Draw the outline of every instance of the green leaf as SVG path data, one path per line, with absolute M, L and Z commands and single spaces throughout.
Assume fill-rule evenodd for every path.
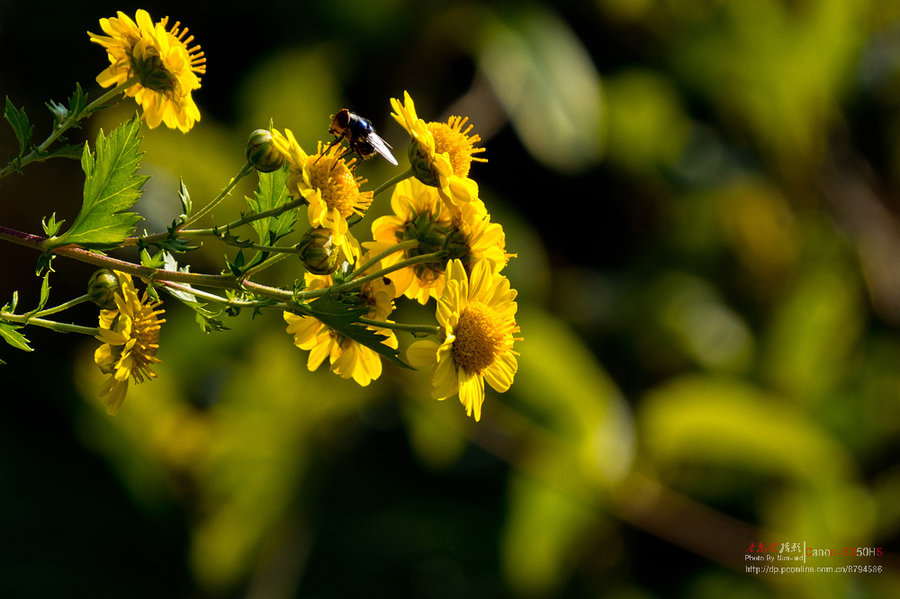
M 139 132 L 140 122 L 136 114 L 131 120 L 119 126 L 107 137 L 101 130 L 97 137 L 95 153 L 91 153 L 86 143 L 81 159 L 82 167 L 86 175 L 82 208 L 67 232 L 58 237 L 48 240 L 47 249 L 61 245 L 74 243 L 85 247 L 99 249 L 114 247 L 130 235 L 141 218 L 137 213 L 126 212 L 140 197 L 141 189 L 148 177 L 135 175 L 141 157 Z
M 166 252 L 162 250 L 153 255 L 150 254 L 147 248 L 143 248 L 140 253 L 141 266 L 156 269 L 164 268 L 167 258 Z
M 45 233 L 48 237 L 52 237 L 58 233 L 61 226 L 65 221 L 64 219 L 57 221 L 55 212 L 54 211 L 48 219 L 46 218 L 42 219 L 42 227 Z
M 69 98 L 68 106 L 62 104 L 51 100 L 46 105 L 54 117 L 56 127 L 62 126 L 64 122 L 71 117 L 77 118 L 85 109 L 87 101 L 87 97 L 79 83 L 76 82 L 75 90 Z
M 229 260 L 226 255 L 225 259 L 227 267 L 234 276 L 239 278 L 243 276 L 243 270 L 247 265 L 245 257 L 243 253 L 243 249 L 239 249 L 233 261 Z
M 853 457 L 813 419 L 778 395 L 738 379 L 694 375 L 673 379 L 654 389 L 642 400 L 638 418 L 638 438 L 643 439 L 645 455 L 657 469 L 680 464 L 708 464 L 785 477 L 815 486 L 845 483 L 853 474 Z
M 75 85 L 75 90 L 69 100 L 69 112 L 74 115 L 78 116 L 83 112 L 87 104 L 87 95 L 83 90 L 79 83 L 77 81 Z
M 521 597 L 554 597 L 576 567 L 579 546 L 584 544 L 599 520 L 598 511 L 592 504 L 563 487 L 545 483 L 532 476 L 514 474 L 510 479 L 507 515 L 502 534 L 502 563 L 506 581 Z M 557 455 L 553 465 L 557 472 L 571 470 L 571 463 L 562 455 Z
M 21 326 L 14 325 L 6 322 L 0 322 L 0 336 L 10 345 L 15 348 L 28 352 L 34 351 L 32 347 L 30 347 L 29 342 L 26 337 L 17 331 Z
M 33 125 L 30 124 L 24 109 L 17 109 L 7 96 L 4 116 L 11 126 L 20 144 L 19 157 L 23 156 L 31 144 L 33 132 Z
M 49 277 L 52 271 L 48 270 L 44 275 L 42 282 L 39 302 L 38 306 L 35 311 L 39 311 L 43 309 L 49 299 L 50 290 Z
M 52 263 L 56 255 L 48 251 L 44 251 L 38 258 L 35 271 L 36 276 L 40 276 L 46 270 L 50 272 L 54 271 Z
M 411 369 L 412 367 L 399 358 L 398 351 L 384 344 L 385 336 L 367 326 L 358 323 L 358 318 L 366 314 L 369 309 L 367 305 L 354 305 L 335 297 L 326 295 L 315 300 L 306 305 L 307 312 L 325 325 L 337 332 L 369 348 L 398 366 Z
M 182 214 L 180 218 L 186 219 L 191 214 L 192 208 L 192 203 L 189 192 L 182 178 L 180 182 L 178 194 L 182 207 Z
M 207 304 L 199 301 L 196 296 L 189 292 L 168 288 L 164 289 L 171 295 L 179 300 L 195 312 L 195 320 L 203 332 L 207 333 L 217 331 L 222 331 L 230 329 L 219 318 L 222 314 L 222 310 L 214 311 L 206 308 Z M 189 266 L 180 268 L 173 256 L 165 252 L 161 252 L 164 263 L 165 270 L 180 272 L 190 272 Z M 191 289 L 190 284 L 182 283 L 184 287 Z
M 246 198 L 252 213 L 256 214 L 275 209 L 291 201 L 290 195 L 285 184 L 288 174 L 288 168 L 283 168 L 270 173 L 260 173 L 258 186 L 254 198 Z M 291 231 L 296 221 L 296 210 L 289 210 L 277 216 L 259 219 L 251 223 L 259 238 L 261 244 L 272 244 Z
M 505 16 L 486 19 L 481 29 L 483 36 L 476 53 L 480 70 L 508 115 L 519 138 L 535 158 L 549 167 L 566 172 L 583 171 L 598 162 L 602 155 L 604 135 L 603 100 L 601 79 L 588 51 L 576 33 L 549 9 L 536 9 L 523 2 L 527 8 L 503 12 Z
M 81 146 L 73 144 L 66 144 L 48 152 L 41 154 L 46 158 L 58 158 L 79 159 L 81 156 L 83 151 Z

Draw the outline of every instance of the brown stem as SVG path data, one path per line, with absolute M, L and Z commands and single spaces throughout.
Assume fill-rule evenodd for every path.
M 292 293 L 284 290 L 255 283 L 245 279 L 240 281 L 229 275 L 215 275 L 166 270 L 146 267 L 93 252 L 72 245 L 55 247 L 50 251 L 54 254 L 63 256 L 100 267 L 109 268 L 148 280 L 169 281 L 223 289 L 242 290 L 249 290 L 258 295 L 282 301 L 289 301 L 293 299 Z M 43 243 L 47 238 L 23 232 L 0 225 L 0 239 L 40 251 L 44 251 Z

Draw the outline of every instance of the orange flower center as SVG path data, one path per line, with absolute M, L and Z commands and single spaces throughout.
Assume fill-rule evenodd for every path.
M 473 160 L 473 155 L 484 150 L 483 148 L 475 148 L 474 144 L 482 139 L 476 134 L 471 136 L 467 135 L 472 128 L 471 124 L 463 130 L 467 121 L 467 117 L 460 117 L 452 116 L 447 123 L 437 122 L 430 122 L 427 126 L 435 141 L 435 154 L 447 153 L 453 170 L 454 174 L 460 177 L 467 177 Z
M 491 308 L 478 302 L 473 302 L 466 307 L 460 315 L 454 331 L 455 338 L 452 347 L 452 356 L 455 363 L 466 371 L 472 373 L 479 374 L 493 363 L 503 350 L 505 333 L 502 327 L 498 326 L 497 317 Z
M 160 326 L 163 321 L 157 317 L 165 311 L 161 310 L 153 310 L 153 305 L 143 305 L 134 318 L 132 336 L 135 342 L 129 350 L 133 361 L 132 370 L 132 376 L 136 383 L 140 383 L 146 378 L 155 378 L 155 374 L 151 369 L 151 365 L 160 361 L 156 356 L 159 346 Z
M 318 155 L 310 160 L 309 167 L 311 187 L 319 189 L 323 200 L 330 209 L 336 209 L 343 218 L 347 218 L 360 208 L 367 208 L 371 200 L 359 193 L 359 183 L 343 160 L 336 160 L 335 156 L 328 154 L 326 155 Z

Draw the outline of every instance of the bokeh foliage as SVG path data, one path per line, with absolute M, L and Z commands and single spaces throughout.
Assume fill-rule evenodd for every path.
M 453 597 L 882 597 L 898 595 L 900 376 L 900 278 L 898 270 L 900 11 L 880 2 L 741 0 L 452 3 L 344 2 L 209 9 L 157 3 L 142 5 L 156 17 L 167 13 L 191 27 L 210 61 L 198 99 L 204 118 L 190 134 L 156 130 L 143 136 L 145 194 L 137 206 L 151 231 L 165 228 L 178 207 L 179 176 L 195 198 L 213 197 L 240 164 L 247 133 L 270 122 L 293 129 L 304 146 L 327 137 L 328 115 L 344 105 L 368 116 L 402 155 L 402 131 L 388 119 L 388 99 L 409 88 L 423 117 L 467 114 L 486 141 L 488 163 L 473 169 L 488 207 L 504 225 L 513 259 L 506 273 L 520 293 L 520 370 L 508 394 L 488 394 L 481 423 L 470 422 L 454 400 L 439 404 L 427 398 L 427 375 L 386 366 L 383 378 L 364 390 L 325 371 L 310 374 L 275 313 L 229 319 L 230 332 L 205 335 L 174 304 L 166 315 L 157 381 L 132 388 L 122 413 L 110 419 L 93 397 L 100 378 L 90 360 L 95 342 L 36 334 L 30 356 L 4 355 L 4 416 L 0 421 L 0 517 L 17 554 L 0 560 L 0 594 L 35 596 L 345 597 L 350 595 Z M 50 20 L 31 7 L 0 3 L 0 48 L 7 57 L 42 25 L 53 35 L 29 56 L 0 66 L 0 88 L 35 115 L 44 100 L 89 80 L 105 65 L 82 32 L 124 6 L 60 7 Z M 824 547 L 885 546 L 882 575 L 745 575 L 743 556 L 750 543 L 789 541 Z M 68 219 L 78 211 L 77 165 L 38 165 L 41 183 L 18 177 L 0 188 L 3 222 L 32 231 L 51 210 Z M 35 288 L 33 256 L 4 247 L 3 291 Z M 79 293 L 88 269 L 75 269 L 54 288 Z M 124 106 L 90 126 L 107 130 L 133 110 Z M 223 248 L 206 245 L 193 258 L 218 265 Z M 382 181 L 389 166 L 371 162 L 358 170 Z M 248 187 L 231 198 L 228 215 L 241 210 Z M 368 220 L 389 209 L 377 201 Z

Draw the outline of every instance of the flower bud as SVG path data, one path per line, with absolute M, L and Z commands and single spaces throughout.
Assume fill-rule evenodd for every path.
M 263 129 L 257 129 L 252 132 L 248 140 L 247 151 L 246 155 L 249 162 L 260 172 L 271 172 L 277 170 L 282 166 L 284 159 L 283 155 L 274 144 L 270 131 Z
M 408 156 L 411 168 L 415 177 L 424 184 L 429 186 L 436 187 L 440 185 L 440 181 L 438 176 L 434 170 L 428 152 L 422 149 L 417 141 L 412 140 L 408 148 Z
M 340 247 L 333 243 L 331 230 L 321 227 L 309 229 L 300 240 L 298 255 L 309 272 L 318 275 L 325 275 L 333 273 L 338 268 L 341 252 Z
M 99 269 L 93 273 L 88 284 L 88 295 L 91 301 L 102 309 L 108 310 L 116 308 L 115 298 L 115 294 L 118 290 L 120 285 L 119 280 L 116 274 L 110 270 L 106 269 Z

